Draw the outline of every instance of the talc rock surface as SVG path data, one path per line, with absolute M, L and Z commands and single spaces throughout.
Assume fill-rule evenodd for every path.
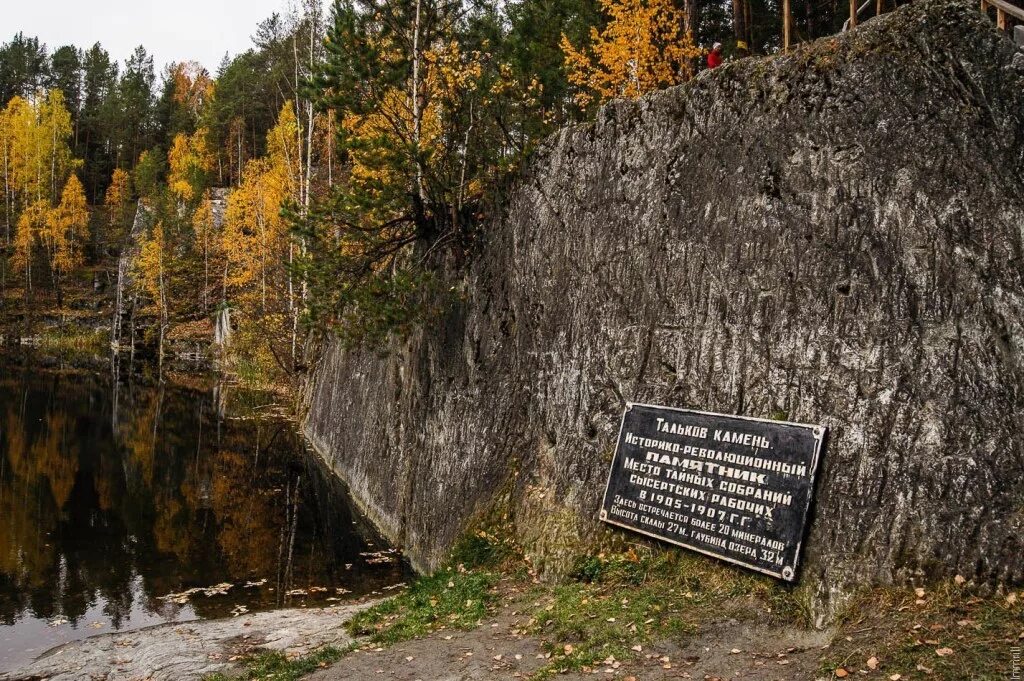
M 307 386 L 305 432 L 382 530 L 424 570 L 439 566 L 453 542 L 487 510 L 501 509 L 536 566 L 549 574 L 563 574 L 575 556 L 621 537 L 596 521 L 622 408 L 632 401 L 821 424 L 830 428 L 801 576 L 825 597 L 854 585 L 958 574 L 989 584 L 1024 581 L 1024 55 L 971 4 L 925 0 L 784 56 L 734 62 L 674 89 L 603 107 L 594 123 L 565 129 L 542 145 L 486 234 L 469 270 L 448 273 L 455 299 L 441 316 L 385 355 L 328 345 Z

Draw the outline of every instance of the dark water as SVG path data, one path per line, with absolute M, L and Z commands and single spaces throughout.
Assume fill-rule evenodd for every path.
M 394 554 L 371 555 L 386 548 L 353 512 L 343 490 L 320 471 L 289 422 L 269 415 L 275 412 L 272 398 L 200 386 L 123 384 L 99 373 L 66 373 L 36 369 L 12 369 L 0 361 L 0 670 L 9 669 L 62 642 L 116 630 L 286 606 L 317 605 L 349 599 L 402 582 L 406 573 Z M 232 585 L 186 595 L 165 596 L 225 584 Z

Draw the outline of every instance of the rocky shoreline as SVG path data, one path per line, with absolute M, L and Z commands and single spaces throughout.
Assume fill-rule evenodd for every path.
M 26 681 L 46 678 L 52 681 L 79 681 L 83 679 L 101 679 L 105 681 L 124 681 L 142 679 L 184 681 L 231 670 L 242 656 L 263 651 L 279 651 L 290 657 L 305 655 L 321 646 L 332 645 L 343 649 L 355 641 L 344 629 L 344 624 L 357 612 L 373 605 L 374 600 L 360 603 L 321 608 L 295 608 L 249 614 L 232 618 L 169 623 L 137 630 L 99 635 L 61 645 L 46 652 L 30 664 L 0 675 L 0 681 Z

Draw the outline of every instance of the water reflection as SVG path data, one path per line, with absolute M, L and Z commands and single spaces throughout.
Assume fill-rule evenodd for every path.
M 309 458 L 289 422 L 266 415 L 273 410 L 269 398 L 195 387 L 126 385 L 97 374 L 0 369 L 0 568 L 0 670 L 24 661 L 57 643 L 115 629 L 132 628 L 169 620 L 221 616 L 242 611 L 348 598 L 392 585 L 403 579 L 403 568 L 395 562 L 382 563 L 367 555 L 384 549 L 352 512 L 344 495 Z M 233 585 L 223 593 L 165 599 L 161 596 L 224 583 Z

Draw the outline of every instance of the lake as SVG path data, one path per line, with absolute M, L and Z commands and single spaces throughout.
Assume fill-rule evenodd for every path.
M 375 592 L 387 593 L 407 577 L 407 568 L 354 509 L 341 485 L 324 473 L 272 395 L 234 390 L 188 376 L 171 377 L 161 385 L 114 380 L 108 373 L 11 366 L 0 357 L 0 671 L 12 669 L 58 644 L 96 634 L 168 622 L 238 615 L 247 611 L 334 603 Z

